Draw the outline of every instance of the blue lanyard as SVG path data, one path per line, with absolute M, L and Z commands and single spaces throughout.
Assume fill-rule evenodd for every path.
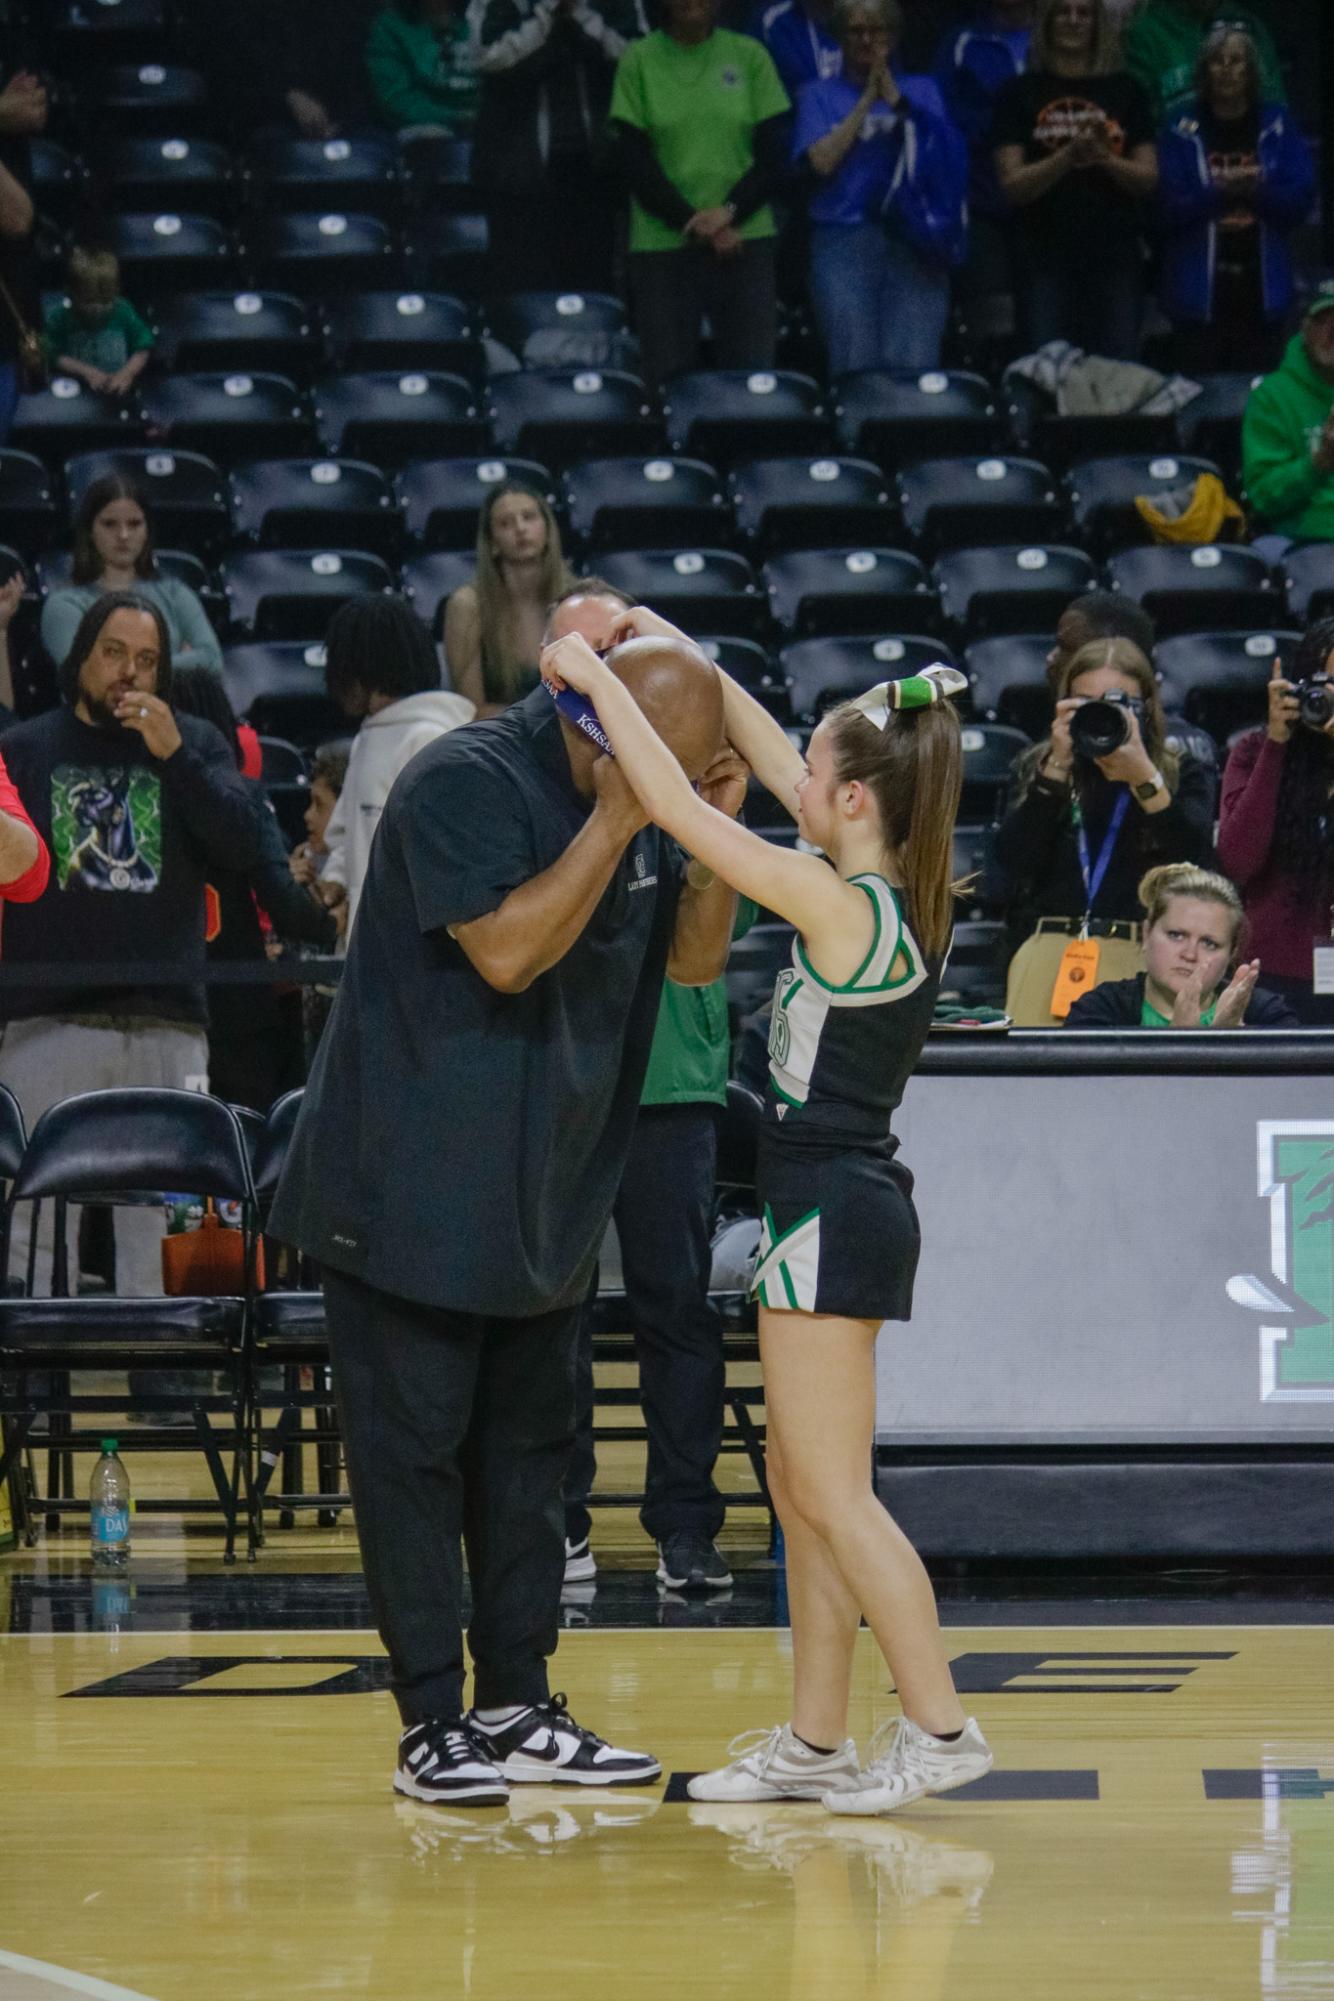
M 1079 858 L 1085 889 L 1085 919 L 1091 914 L 1094 902 L 1103 882 L 1130 804 L 1129 789 L 1123 786 L 1119 790 L 1096 862 L 1091 867 L 1088 841 L 1082 813 L 1076 800 L 1074 810 Z

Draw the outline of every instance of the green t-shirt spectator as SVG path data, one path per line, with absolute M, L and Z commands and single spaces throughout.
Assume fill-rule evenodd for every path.
M 1260 100 L 1266 103 L 1287 102 L 1277 51 L 1268 25 L 1251 7 L 1222 0 L 1205 12 L 1180 0 L 1148 0 L 1126 27 L 1123 43 L 1125 65 L 1148 93 L 1156 125 L 1164 124 L 1193 109 L 1196 101 L 1195 70 L 1206 34 L 1218 22 L 1244 28 L 1255 42 L 1260 74 Z
M 660 30 L 632 43 L 618 63 L 609 117 L 646 134 L 666 178 L 695 211 L 720 205 L 754 164 L 754 127 L 789 110 L 791 103 L 764 45 L 748 36 L 719 29 L 700 44 L 685 47 Z M 682 233 L 632 202 L 630 251 L 679 251 L 685 240 Z M 772 210 L 766 203 L 736 226 L 743 240 L 769 239 L 777 233 Z
M 366 47 L 366 64 L 373 97 L 381 116 L 396 130 L 414 126 L 439 126 L 453 133 L 470 131 L 476 119 L 479 80 L 469 60 L 467 19 L 462 7 L 444 23 L 410 19 L 390 5 L 370 25 Z
M 92 324 L 72 305 L 65 301 L 47 313 L 43 333 L 43 345 L 49 362 L 54 367 L 61 357 L 67 357 L 114 376 L 133 355 L 154 346 L 152 329 L 127 299 L 118 297 L 111 306 L 109 318 Z
M 722 977 L 703 987 L 683 987 L 669 978 L 664 981 L 648 1066 L 640 1098 L 641 1106 L 696 1103 L 725 1104 L 731 1054 L 726 979 Z M 749 899 L 739 896 L 732 937 L 743 937 L 757 919 L 758 907 Z

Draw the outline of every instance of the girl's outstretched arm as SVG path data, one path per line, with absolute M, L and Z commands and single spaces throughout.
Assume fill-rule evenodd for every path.
M 771 845 L 699 798 L 674 754 L 657 734 L 624 685 L 579 635 L 572 634 L 545 649 L 541 661 L 543 679 L 575 688 L 591 699 L 624 773 L 648 815 L 692 854 L 731 886 L 791 922 L 818 954 L 822 939 L 846 934 L 848 923 L 869 922 L 869 907 L 863 894 L 844 883 L 832 868 L 816 857 Z

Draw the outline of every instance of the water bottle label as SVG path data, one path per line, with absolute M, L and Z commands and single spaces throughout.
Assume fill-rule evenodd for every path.
M 127 1541 L 130 1531 L 128 1509 L 103 1506 L 92 1509 L 92 1535 L 95 1542 L 103 1544 L 112 1544 Z

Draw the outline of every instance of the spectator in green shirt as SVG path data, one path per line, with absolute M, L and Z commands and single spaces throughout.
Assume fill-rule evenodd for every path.
M 717 0 L 665 0 L 663 28 L 630 44 L 617 66 L 610 111 L 613 139 L 631 194 L 630 275 L 645 377 L 655 387 L 674 374 L 698 365 L 704 318 L 712 327 L 715 365 L 721 368 L 770 367 L 776 346 L 775 220 L 768 199 L 785 171 L 789 100 L 770 55 L 759 41 L 717 26 Z
M 366 46 L 366 64 L 373 98 L 383 120 L 401 134 L 458 133 L 471 131 L 476 115 L 479 82 L 469 57 L 469 37 L 464 7 L 453 0 L 392 0 L 370 25 Z
M 1126 28 L 1123 44 L 1125 66 L 1149 96 L 1155 124 L 1165 124 L 1191 110 L 1196 94 L 1196 70 L 1207 33 L 1219 22 L 1245 30 L 1254 41 L 1259 65 L 1259 99 L 1266 103 L 1286 103 L 1287 96 L 1272 35 L 1264 20 L 1249 6 L 1229 0 L 1147 0 Z
M 69 300 L 47 312 L 42 340 L 49 364 L 56 371 L 79 379 L 96 393 L 124 399 L 147 364 L 155 341 L 151 328 L 120 291 L 120 266 L 112 251 L 74 247 L 68 260 L 66 277 Z

